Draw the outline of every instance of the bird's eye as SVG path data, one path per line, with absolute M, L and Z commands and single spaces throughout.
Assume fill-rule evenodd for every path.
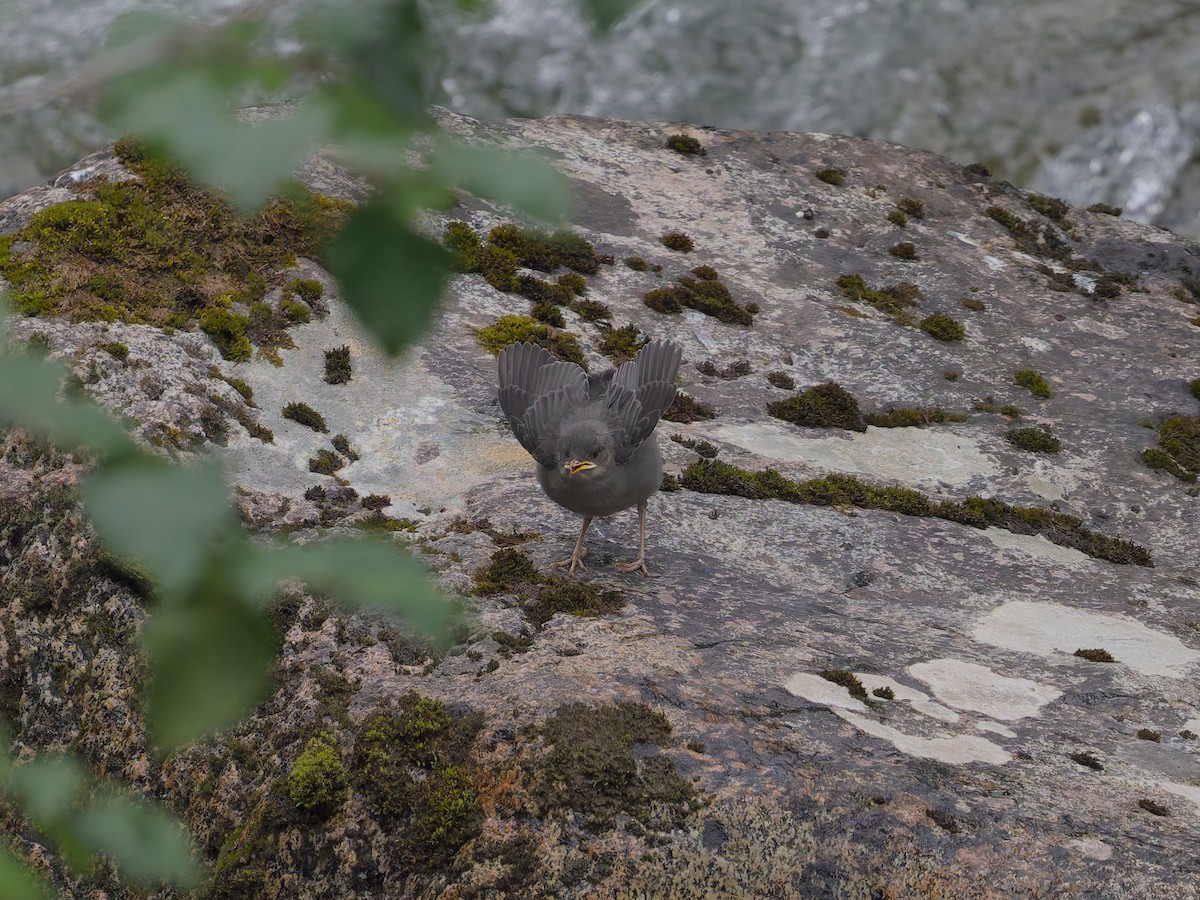
M 592 451 L 591 456 L 592 459 L 598 458 L 601 452 L 601 448 L 597 448 Z

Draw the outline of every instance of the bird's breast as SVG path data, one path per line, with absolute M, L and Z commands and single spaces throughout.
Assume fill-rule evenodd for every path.
M 584 516 L 608 516 L 629 508 L 647 499 L 661 486 L 662 466 L 661 454 L 653 435 L 625 463 L 595 474 L 591 470 L 572 476 L 563 469 L 538 466 L 537 477 L 547 496 L 566 509 Z

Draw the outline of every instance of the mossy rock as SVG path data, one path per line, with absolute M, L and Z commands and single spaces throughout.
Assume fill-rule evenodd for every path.
M 229 302 L 251 303 L 261 299 L 299 255 L 317 257 L 342 227 L 354 205 L 300 190 L 298 199 L 274 199 L 256 217 L 241 216 L 227 200 L 196 186 L 183 171 L 160 162 L 131 140 L 121 140 L 116 145 L 117 156 L 138 179 L 113 182 L 98 180 L 87 185 L 95 199 L 69 201 L 40 210 L 19 232 L 0 239 L 0 273 L 12 286 L 15 305 L 26 314 L 63 316 L 75 320 L 119 321 L 177 328 L 199 320 L 228 359 L 249 359 L 244 336 L 246 322 L 230 316 Z M 31 248 L 17 254 L 11 250 L 17 241 L 30 243 Z
M 640 330 L 634 324 L 628 324 L 618 328 L 608 330 L 601 339 L 598 348 L 601 353 L 609 357 L 618 366 L 634 358 L 639 350 L 648 343 L 648 339 L 641 336 Z
M 596 831 L 613 826 L 621 815 L 627 816 L 656 831 L 667 831 L 682 825 L 692 811 L 696 798 L 691 784 L 680 777 L 669 757 L 635 748 L 663 747 L 671 739 L 671 726 L 661 714 L 640 703 L 623 702 L 611 705 L 564 704 L 556 709 L 540 730 L 549 750 L 529 770 L 538 802 L 545 808 L 571 810 L 583 814 L 586 826 Z
M 447 864 L 466 842 L 479 835 L 483 818 L 471 748 L 483 722 L 479 714 L 455 714 L 442 702 L 410 692 L 400 698 L 398 709 L 371 714 L 357 730 L 352 783 L 365 796 L 396 839 L 405 857 L 420 870 L 431 872 Z

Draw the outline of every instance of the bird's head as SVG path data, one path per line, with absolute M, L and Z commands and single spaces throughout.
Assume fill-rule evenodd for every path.
M 615 450 L 613 435 L 598 422 L 582 421 L 568 424 L 561 432 L 556 445 L 556 463 L 564 473 L 576 477 L 594 477 L 612 469 L 615 465 Z

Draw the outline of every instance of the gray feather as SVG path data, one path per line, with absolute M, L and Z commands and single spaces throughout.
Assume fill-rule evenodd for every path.
M 677 393 L 674 385 L 682 355 L 681 347 L 671 342 L 655 340 L 642 348 L 635 359 L 617 369 L 608 390 L 607 407 L 613 411 L 608 417 L 621 437 L 617 447 L 617 463 L 623 462 L 652 434 L 659 420 Z M 622 398 L 622 394 L 630 394 L 635 402 L 633 406 Z

